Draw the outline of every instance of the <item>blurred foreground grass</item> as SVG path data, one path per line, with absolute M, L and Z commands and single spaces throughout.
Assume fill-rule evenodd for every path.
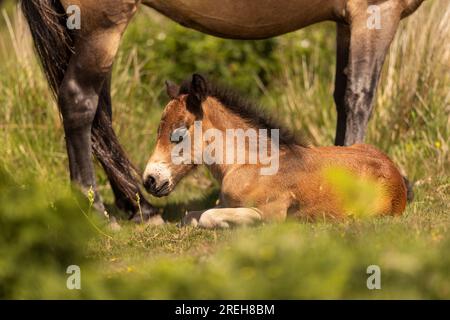
M 47 192 L 38 183 L 25 186 L 18 185 L 3 173 L 0 176 L 0 298 L 22 298 L 153 299 L 157 298 L 178 299 L 234 298 L 238 299 L 325 298 L 446 298 L 450 297 L 450 257 L 448 253 L 450 242 L 448 206 L 442 205 L 441 198 L 433 200 L 424 198 L 429 189 L 417 194 L 417 200 L 404 217 L 359 219 L 336 223 L 319 222 L 314 224 L 290 222 L 240 230 L 211 231 L 189 228 L 180 229 L 173 225 L 158 227 L 126 225 L 122 231 L 108 236 L 97 232 L 79 211 L 88 205 L 63 188 L 52 194 L 50 203 Z M 78 265 L 81 269 L 81 290 L 70 291 L 66 287 L 66 270 L 69 265 Z M 370 264 L 381 267 L 381 290 L 367 290 L 367 268 Z
M 401 218 L 370 218 L 343 222 L 291 223 L 228 231 L 211 231 L 176 228 L 173 224 L 157 228 L 124 224 L 122 232 L 107 236 L 95 229 L 82 213 L 88 211 L 87 204 L 68 189 L 67 161 L 60 118 L 35 59 L 23 21 L 15 18 L 13 6 L 2 12 L 0 23 L 0 146 L 1 162 L 0 191 L 0 298 L 450 298 L 450 179 L 449 138 L 450 124 L 449 87 L 450 49 L 448 45 L 450 9 L 444 1 L 432 0 L 402 24 L 385 65 L 373 118 L 369 126 L 368 141 L 388 153 L 415 184 L 416 198 Z M 168 77 L 178 81 L 194 71 L 201 71 L 259 96 L 270 111 L 285 121 L 292 129 L 301 131 L 316 145 L 331 144 L 334 135 L 335 115 L 332 98 L 334 59 L 333 24 L 318 25 L 263 43 L 231 42 L 210 37 L 179 27 L 149 10 L 142 10 L 128 29 L 114 71 L 113 95 L 115 127 L 126 150 L 139 168 L 143 167 L 151 150 L 164 101 L 162 80 Z M 154 201 L 170 216 L 180 215 L 187 209 L 202 208 L 215 201 L 217 185 L 204 170 L 200 170 L 185 180 L 169 198 Z M 82 273 L 82 291 L 69 291 L 66 287 L 66 268 L 71 264 L 80 265 Z M 366 267 L 379 264 L 382 273 L 381 290 L 369 291 L 366 286 Z M 100 191 L 109 202 L 113 199 L 105 177 L 98 169 Z

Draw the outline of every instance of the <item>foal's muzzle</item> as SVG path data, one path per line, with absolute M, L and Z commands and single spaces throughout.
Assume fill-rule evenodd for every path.
M 148 192 L 155 196 L 160 197 L 167 196 L 171 192 L 173 187 L 172 182 L 171 172 L 167 164 L 163 163 L 155 162 L 150 162 L 147 166 L 143 176 L 143 182 L 144 186 Z
M 155 176 L 150 175 L 145 178 L 144 182 L 144 186 L 148 192 L 155 196 L 160 197 L 167 196 L 170 192 L 170 183 L 168 179 L 159 179 L 159 178 Z

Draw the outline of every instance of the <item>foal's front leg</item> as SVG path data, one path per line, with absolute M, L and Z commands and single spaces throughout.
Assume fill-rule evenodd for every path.
M 181 223 L 182 226 L 189 225 L 209 229 L 226 229 L 235 226 L 250 226 L 258 224 L 262 221 L 262 216 L 260 211 L 255 208 L 216 208 L 203 211 L 193 211 L 188 213 L 183 219 Z

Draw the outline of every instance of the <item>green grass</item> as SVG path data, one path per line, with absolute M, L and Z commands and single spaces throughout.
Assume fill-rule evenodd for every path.
M 445 40 L 450 37 L 449 8 L 441 1 L 428 1 L 414 16 L 403 22 L 390 51 L 383 73 L 373 117 L 369 126 L 368 141 L 388 153 L 415 185 L 415 199 L 402 217 L 356 219 L 338 223 L 324 221 L 316 224 L 291 222 L 246 229 L 219 231 L 179 228 L 172 224 L 161 227 L 139 226 L 123 222 L 123 230 L 113 234 L 106 230 L 99 232 L 93 225 L 103 229 L 98 221 L 86 218 L 87 204 L 68 190 L 67 160 L 60 117 L 33 54 L 23 23 L 15 17 L 13 8 L 9 7 L 0 20 L 0 150 L 1 157 L 0 198 L 0 298 L 370 298 L 450 298 L 450 176 L 449 141 L 450 121 L 449 86 L 450 49 Z M 171 54 L 174 49 L 169 45 L 150 43 L 162 32 L 174 32 L 203 43 L 201 48 L 231 50 L 227 41 L 219 40 L 180 28 L 149 10 L 142 10 L 128 29 L 114 71 L 113 95 L 116 130 L 133 162 L 142 169 L 152 149 L 157 126 L 165 100 L 162 80 L 166 77 L 181 79 L 200 67 L 220 80 L 222 73 L 230 79 L 240 73 L 251 74 L 250 78 L 239 78 L 237 85 L 243 81 L 269 110 L 318 145 L 330 145 L 333 141 L 336 115 L 333 104 L 334 37 L 332 24 L 317 25 L 279 38 L 272 43 L 271 59 L 280 65 L 272 69 L 254 59 L 233 58 L 218 69 L 222 56 L 198 55 L 203 52 L 192 44 L 175 60 L 181 63 L 179 76 Z M 218 187 L 206 170 L 200 169 L 182 183 L 172 195 L 164 199 L 151 199 L 173 220 L 187 210 L 210 206 L 216 199 Z M 82 291 L 68 291 L 65 286 L 65 269 L 71 263 L 82 267 Z M 368 290 L 366 269 L 371 264 L 380 265 L 382 274 L 382 290 Z M 98 169 L 99 187 L 107 202 L 112 202 L 112 195 L 104 174 Z M 236 50 L 247 53 L 260 50 L 235 42 Z M 202 64 L 191 63 L 198 58 Z

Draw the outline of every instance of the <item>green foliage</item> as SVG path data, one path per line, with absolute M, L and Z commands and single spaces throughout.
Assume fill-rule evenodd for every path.
M 127 30 L 121 52 L 133 53 L 135 59 L 141 62 L 137 65 L 130 65 L 130 74 L 144 69 L 143 80 L 148 81 L 155 75 L 159 83 L 168 79 L 179 82 L 184 81 L 188 75 L 197 72 L 205 74 L 231 87 L 236 88 L 254 98 L 274 82 L 273 75 L 281 73 L 287 59 L 297 59 L 301 57 L 308 63 L 315 63 L 329 65 L 334 59 L 333 43 L 335 38 L 333 24 L 326 24 L 320 29 L 309 29 L 301 31 L 302 37 L 291 34 L 280 39 L 276 38 L 255 41 L 222 39 L 191 30 L 171 22 L 166 19 L 156 15 L 151 11 L 144 11 L 139 14 Z M 331 79 L 332 75 L 327 68 L 327 71 L 320 75 Z
M 341 167 L 329 167 L 324 170 L 323 175 L 326 182 L 329 183 L 338 198 L 346 213 L 349 217 L 362 218 L 372 216 L 381 210 L 383 210 L 383 196 L 386 191 L 381 184 L 373 180 L 356 176 L 350 171 Z
M 92 229 L 82 211 L 88 212 L 87 200 L 75 195 L 66 187 L 53 189 L 57 192 L 49 194 L 47 185 L 28 179 L 26 184 L 19 184 L 1 169 L 0 174 L 0 298 L 24 298 L 44 296 L 65 290 L 65 269 L 72 264 L 82 264 L 85 260 L 86 244 L 93 234 Z
M 123 48 L 128 51 L 132 48 L 136 48 L 138 60 L 144 61 L 143 68 L 151 73 L 155 73 L 160 82 L 168 79 L 179 82 L 184 81 L 188 75 L 197 72 L 212 76 L 222 82 L 238 88 L 245 92 L 255 95 L 260 91 L 255 83 L 258 79 L 265 85 L 269 83 L 269 75 L 279 70 L 280 66 L 274 55 L 278 43 L 273 39 L 258 41 L 245 41 L 220 39 L 187 29 L 173 23 L 168 24 L 163 29 L 158 26 L 159 21 L 154 21 L 154 16 L 144 14 L 137 17 L 137 21 L 130 26 Z
M 287 223 L 229 232 L 215 232 L 190 229 L 177 230 L 172 226 L 132 230 L 130 239 L 154 239 L 163 234 L 167 242 L 146 248 L 148 252 L 142 251 L 141 244 L 133 242 L 117 251 L 123 253 L 118 258 L 109 256 L 112 250 L 94 247 L 95 252 L 109 253 L 103 263 L 107 276 L 95 275 L 79 294 L 84 298 L 184 299 L 309 299 L 324 298 L 328 299 L 343 298 L 447 298 L 450 294 L 449 257 L 443 253 L 449 248 L 450 238 L 445 235 L 448 218 L 440 225 L 432 227 L 433 232 L 423 232 L 412 239 L 408 229 L 413 226 L 426 229 L 427 224 L 425 220 L 403 218 L 382 220 L 374 219 L 333 224 L 309 224 Z M 382 290 L 367 290 L 367 267 L 374 264 L 380 266 L 382 274 Z M 175 250 L 170 256 L 169 242 L 183 241 L 184 255 Z M 207 256 L 191 250 L 202 248 L 206 245 L 217 246 L 213 253 Z M 213 245 L 217 236 L 226 245 Z M 166 246 L 165 254 L 153 255 Z M 124 239 L 125 235 L 115 237 L 111 245 L 120 238 Z M 92 295 L 94 289 L 103 294 Z M 128 230 L 125 237 L 130 237 Z
M 449 258 L 446 254 L 450 245 L 448 214 L 436 212 L 439 207 L 431 203 L 415 208 L 409 208 L 409 214 L 401 218 L 372 219 L 332 223 L 305 224 L 291 223 L 228 231 L 210 231 L 187 228 L 180 229 L 172 225 L 161 227 L 138 227 L 125 224 L 122 231 L 107 238 L 98 233 L 92 240 L 93 228 L 80 212 L 80 202 L 87 210 L 88 202 L 75 197 L 68 189 L 58 188 L 58 193 L 46 191 L 37 183 L 18 184 L 2 172 L 0 182 L 0 257 L 0 298 L 14 298 L 157 299 L 178 299 L 233 298 L 240 299 L 348 298 L 447 298 L 450 294 Z M 373 264 L 379 265 L 382 271 L 382 290 L 372 291 L 366 288 L 367 267 Z M 66 268 L 74 263 L 81 268 L 82 289 L 71 291 L 66 288 Z M 418 203 L 422 203 L 423 193 L 418 194 Z
M 146 297 L 177 298 L 197 298 L 278 299 L 374 297 L 404 298 L 409 297 L 424 297 L 424 292 L 428 297 L 443 298 L 450 294 L 450 276 L 444 271 L 450 260 L 441 258 L 441 252 L 449 243 L 442 243 L 429 252 L 427 247 L 414 245 L 414 249 L 406 247 L 410 241 L 403 236 L 387 251 L 374 245 L 382 240 L 376 235 L 364 240 L 367 234 L 359 233 L 354 238 L 354 245 L 349 246 L 349 241 L 353 238 L 347 234 L 343 237 L 329 226 L 289 225 L 279 225 L 248 231 L 239 232 L 237 239 L 230 244 L 228 249 L 222 251 L 205 261 L 196 262 L 191 259 L 159 262 L 150 266 L 150 283 Z M 384 275 L 386 275 L 386 291 L 372 292 L 366 288 L 366 268 L 375 262 L 379 263 Z M 420 281 L 413 281 L 419 276 Z M 391 232 L 396 230 L 388 227 Z

